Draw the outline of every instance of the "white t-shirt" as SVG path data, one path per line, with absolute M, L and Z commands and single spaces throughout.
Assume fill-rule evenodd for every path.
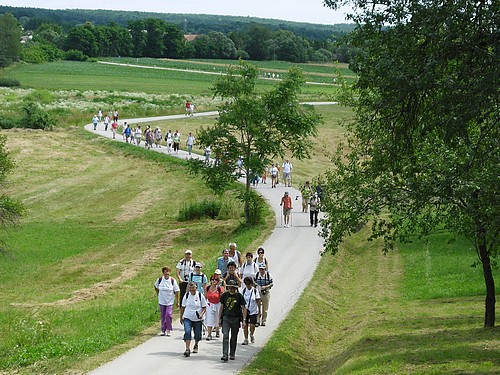
M 178 262 L 177 267 L 175 268 L 180 270 L 180 275 L 181 281 L 186 281 L 187 283 L 190 273 L 194 271 L 194 267 L 196 262 L 192 259 L 188 261 L 184 258 Z
M 292 167 L 291 163 L 284 163 L 283 166 L 283 172 L 286 173 L 291 173 Z
M 245 277 L 251 277 L 253 281 L 255 278 L 256 273 L 260 271 L 257 264 L 252 261 L 250 265 L 246 262 L 241 266 L 240 270 L 242 278 L 243 281 Z
M 258 310 L 257 299 L 260 299 L 260 295 L 258 290 L 253 287 L 249 290 L 246 286 L 241 292 L 245 299 L 246 303 L 246 307 L 249 315 L 254 315 L 258 314 Z
M 158 297 L 158 302 L 160 305 L 169 306 L 174 304 L 175 297 L 175 293 L 179 292 L 179 287 L 176 280 L 172 278 L 166 279 L 162 276 L 160 283 L 158 278 L 154 285 L 159 290 Z
M 201 315 L 202 308 L 207 306 L 206 300 L 203 294 L 198 291 L 193 295 L 189 292 L 182 297 L 182 305 L 185 309 L 183 316 L 183 318 L 188 319 L 192 321 L 198 321 L 202 320 L 197 317 L 196 312 Z

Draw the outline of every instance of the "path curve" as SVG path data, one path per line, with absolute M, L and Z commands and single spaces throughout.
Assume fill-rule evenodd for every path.
M 296 188 L 280 185 L 273 190 L 269 184 L 260 184 L 255 190 L 263 195 L 276 214 L 276 225 L 269 238 L 262 244 L 270 263 L 270 271 L 274 279 L 274 286 L 272 290 L 267 325 L 256 328 L 254 344 L 242 346 L 243 334 L 241 329 L 239 335 L 235 361 L 221 362 L 222 348 L 222 339 L 200 342 L 199 353 L 187 358 L 183 357 L 184 345 L 182 340 L 183 330 L 178 320 L 173 322 L 174 330 L 171 337 L 155 336 L 137 347 L 130 350 L 108 363 L 90 372 L 95 375 L 121 375 L 182 373 L 187 370 L 193 374 L 216 375 L 239 372 L 256 355 L 291 309 L 310 280 L 320 259 L 320 253 L 323 247 L 323 241 L 318 233 L 318 229 L 309 226 L 309 215 L 301 212 L 301 206 L 300 193 Z M 290 228 L 284 228 L 281 223 L 280 201 L 285 191 L 289 192 L 293 200 L 293 208 Z M 186 117 L 182 115 L 176 115 L 120 120 L 131 124 L 173 119 Z M 101 136 L 112 138 L 112 131 L 104 131 L 102 122 L 95 132 L 92 124 L 85 125 L 85 129 Z M 202 112 L 195 116 L 216 116 L 219 112 Z M 184 159 L 189 157 L 186 151 L 181 150 L 177 156 Z M 152 149 L 152 151 L 166 153 L 166 147 Z M 123 142 L 122 136 L 117 134 L 116 141 Z M 335 104 L 323 102 L 313 104 Z

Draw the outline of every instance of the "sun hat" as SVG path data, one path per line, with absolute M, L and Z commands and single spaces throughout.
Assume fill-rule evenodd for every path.
M 220 269 L 216 269 L 214 272 L 214 274 L 221 275 L 222 273 L 222 271 Z

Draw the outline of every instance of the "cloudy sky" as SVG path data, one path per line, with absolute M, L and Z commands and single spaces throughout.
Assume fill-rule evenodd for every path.
M 259 17 L 293 21 L 327 24 L 345 23 L 345 11 L 334 11 L 323 6 L 322 0 L 148 0 L 46 0 L 0 0 L 0 5 L 8 6 L 59 9 L 101 9 L 147 11 L 163 13 L 192 13 Z

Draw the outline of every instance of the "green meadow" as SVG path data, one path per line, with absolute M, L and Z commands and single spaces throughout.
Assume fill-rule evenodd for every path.
M 236 241 L 240 249 L 255 250 L 271 232 L 274 219 L 269 210 L 262 225 L 250 229 L 243 225 L 242 206 L 235 198 L 237 185 L 221 198 L 223 208 L 220 218 L 179 222 L 178 210 L 202 199 L 217 200 L 198 178 L 188 174 L 185 162 L 95 136 L 82 130 L 99 106 L 106 110 L 116 105 L 123 117 L 183 113 L 183 101 L 191 97 L 200 111 L 216 108 L 209 91 L 214 75 L 112 66 L 95 63 L 62 62 L 38 65 L 20 65 L 0 73 L 20 80 L 22 88 L 2 91 L 2 112 L 15 115 L 28 96 L 60 115 L 60 122 L 54 131 L 3 130 L 0 134 L 7 136 L 7 146 L 17 166 L 10 178 L 7 193 L 23 201 L 28 211 L 20 226 L 1 233 L 8 246 L 8 254 L 0 258 L 0 373 L 34 374 L 85 373 L 157 333 L 159 316 L 153 284 L 164 264 L 174 267 L 186 248 L 192 248 L 195 258 L 212 271 L 217 256 L 229 241 Z M 347 239 L 337 255 L 325 254 L 303 295 L 255 360 L 241 372 L 247 374 L 496 374 L 500 365 L 500 337 L 498 328 L 483 330 L 484 284 L 473 246 L 462 238 L 452 242 L 448 233 L 437 233 L 427 243 L 417 239 L 411 244 L 400 244 L 395 251 L 383 255 L 380 242 L 368 242 L 366 229 Z M 345 136 L 342 122 L 352 119 L 351 109 L 331 104 L 315 108 L 324 116 L 309 160 L 294 160 L 294 185 L 312 179 L 330 166 L 328 156 Z M 214 118 L 196 117 L 155 123 L 164 131 L 179 129 L 183 134 L 213 123 Z M 335 99 L 335 87 L 327 94 L 321 85 L 306 86 L 301 101 Z M 216 70 L 227 61 L 175 62 L 175 68 Z M 287 69 L 282 63 L 270 62 L 259 67 L 264 70 Z M 265 91 L 274 82 L 261 79 L 258 86 Z M 318 67 L 304 66 L 305 72 L 324 73 Z M 156 64 L 139 60 L 141 65 Z

